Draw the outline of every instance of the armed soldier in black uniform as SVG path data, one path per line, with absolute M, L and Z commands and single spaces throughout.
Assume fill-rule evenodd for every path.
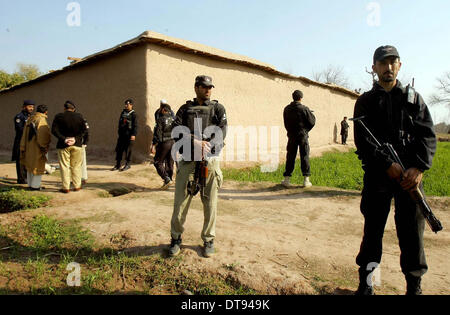
M 133 147 L 136 139 L 137 131 L 137 116 L 133 108 L 133 100 L 129 99 L 125 101 L 125 108 L 122 112 L 119 120 L 118 133 L 119 136 L 118 141 L 116 148 L 116 164 L 112 171 L 120 170 L 121 172 L 129 170 L 130 168 Z M 120 169 L 123 156 L 124 152 L 126 155 L 126 163 L 124 167 Z
M 188 145 L 182 147 L 182 156 L 177 173 L 173 216 L 171 222 L 171 235 L 172 239 L 169 251 L 169 256 L 175 256 L 179 254 L 184 230 L 184 225 L 192 198 L 201 190 L 201 197 L 204 213 L 204 224 L 201 237 L 204 242 L 204 257 L 211 257 L 215 252 L 214 241 L 216 236 L 215 231 L 218 193 L 223 181 L 223 176 L 220 168 L 219 155 L 223 147 L 227 128 L 227 119 L 225 107 L 216 101 L 210 101 L 211 91 L 214 87 L 211 76 L 197 76 L 195 83 L 195 90 L 197 97 L 193 101 L 189 101 L 178 110 L 176 117 L 174 135 L 181 129 L 183 136 L 182 140 L 177 140 L 176 146 L 181 142 Z
M 173 180 L 173 176 L 174 160 L 171 153 L 174 142 L 172 135 L 172 131 L 175 119 L 171 116 L 171 108 L 167 103 L 161 107 L 160 114 L 156 124 L 154 135 L 154 143 L 156 143 L 156 152 L 154 160 L 154 164 L 159 176 L 163 179 L 164 183 L 162 189 L 168 188 L 171 184 Z
M 12 161 L 16 161 L 17 183 L 20 184 L 27 184 L 27 171 L 24 165 L 20 165 L 20 144 L 24 129 L 27 121 L 30 117 L 34 110 L 35 102 L 31 100 L 25 100 L 23 104 L 22 111 L 14 117 L 15 136 L 12 154 Z
M 359 266 L 360 284 L 356 294 L 361 295 L 370 295 L 374 293 L 371 277 L 374 267 L 380 263 L 382 255 L 382 239 L 391 204 L 392 197 L 395 201 L 395 221 L 401 253 L 400 264 L 406 279 L 408 295 L 421 294 L 421 278 L 426 272 L 428 268 L 425 257 L 423 239 L 425 220 L 419 208 L 410 197 L 408 192 L 419 187 L 423 191 L 422 182 L 423 172 L 431 168 L 436 148 L 436 138 L 433 128 L 433 122 L 429 111 L 421 96 L 409 86 L 405 88 L 396 78 L 401 67 L 400 57 L 396 48 L 392 46 L 382 46 L 375 51 L 372 70 L 378 75 L 379 80 L 369 92 L 363 94 L 357 101 L 355 106 L 354 117 L 362 120 L 381 143 L 391 143 L 405 166 L 405 172 L 399 163 L 394 162 L 386 152 L 377 149 L 364 128 L 359 124 L 355 124 L 354 131 L 357 153 L 362 162 L 365 173 L 361 204 L 361 211 L 365 219 L 364 234 L 359 254 L 356 261 Z

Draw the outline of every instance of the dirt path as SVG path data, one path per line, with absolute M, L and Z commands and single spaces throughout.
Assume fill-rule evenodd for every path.
M 362 238 L 363 218 L 359 211 L 360 192 L 318 187 L 306 190 L 299 187 L 286 190 L 275 184 L 265 183 L 250 184 L 226 181 L 220 195 L 216 242 L 217 254 L 211 259 L 202 258 L 200 233 L 203 223 L 203 215 L 199 196 L 192 204 L 187 220 L 182 252 L 184 268 L 193 272 L 210 272 L 233 277 L 239 282 L 268 294 L 350 294 L 357 287 L 357 268 L 354 261 Z M 52 207 L 26 212 L 31 215 L 42 212 L 60 219 L 76 219 L 93 233 L 99 242 L 108 245 L 112 242 L 122 244 L 124 252 L 145 255 L 160 253 L 165 256 L 170 236 L 169 232 L 174 190 L 160 191 L 161 182 L 152 166 L 136 165 L 127 173 L 110 172 L 111 165 L 101 161 L 91 162 L 89 166 L 89 182 L 82 192 L 65 195 L 56 192 L 60 188 L 58 176 L 44 176 L 45 193 L 53 196 Z M 424 294 L 449 294 L 450 280 L 450 233 L 447 229 L 435 236 L 427 227 L 425 235 L 425 246 L 430 270 L 423 279 Z M 392 214 L 386 228 L 381 274 L 382 285 L 376 293 L 405 294 L 405 285 L 399 264 L 399 250 Z M 449 198 L 430 198 L 431 205 L 445 227 L 450 227 Z M 4 162 L 0 167 L 0 178 L 15 178 L 15 166 Z M 12 214 L 3 214 L 0 219 L 5 222 Z M 123 193 L 128 193 L 114 198 L 109 193 Z

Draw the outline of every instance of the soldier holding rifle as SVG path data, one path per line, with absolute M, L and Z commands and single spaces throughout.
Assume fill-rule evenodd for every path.
M 360 284 L 356 294 L 361 295 L 374 295 L 371 277 L 374 267 L 380 263 L 382 255 L 382 240 L 387 219 L 390 212 L 392 197 L 395 201 L 395 221 L 401 253 L 400 258 L 401 268 L 407 282 L 407 295 L 421 295 L 421 279 L 428 269 L 424 250 L 423 239 L 425 220 L 420 208 L 410 196 L 410 192 L 418 189 L 423 193 L 422 177 L 425 171 L 431 168 L 436 148 L 436 138 L 433 128 L 433 122 L 429 111 L 421 96 L 410 87 L 405 88 L 396 78 L 401 68 L 400 55 L 394 46 L 382 46 L 377 49 L 374 55 L 373 68 L 379 79 L 370 91 L 364 94 L 356 101 L 354 118 L 364 117 L 364 122 L 381 143 L 390 143 L 403 163 L 404 168 L 391 157 L 385 150 L 381 150 L 373 141 L 361 124 L 355 124 L 354 130 L 357 153 L 362 162 L 365 173 L 361 204 L 361 211 L 365 219 L 364 234 L 359 254 L 356 261 L 359 266 Z

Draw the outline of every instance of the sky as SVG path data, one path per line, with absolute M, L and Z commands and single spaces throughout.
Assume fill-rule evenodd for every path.
M 38 1 L 22 0 L 0 0 L 0 69 L 9 72 L 14 72 L 18 63 L 36 64 L 43 72 L 59 69 L 69 64 L 67 57 L 84 57 L 102 50 L 110 48 L 137 36 L 147 29 L 170 36 L 196 42 L 253 58 L 272 65 L 278 70 L 294 75 L 313 78 L 313 73 L 322 71 L 330 65 L 342 68 L 353 89 L 360 88 L 364 91 L 370 88 L 372 78 L 365 71 L 371 68 L 373 55 L 376 48 L 382 45 L 393 45 L 398 48 L 403 65 L 398 78 L 406 85 L 414 77 L 416 89 L 427 101 L 436 90 L 437 79 L 450 70 L 450 36 L 450 0 L 413 1 L 401 0 L 314 0 L 169 0 L 165 1 L 143 0 L 80 0 L 76 1 L 60 0 L 42 0 Z M 450 122 L 449 106 L 430 106 L 434 122 Z M 77 6 L 70 6 L 74 1 Z

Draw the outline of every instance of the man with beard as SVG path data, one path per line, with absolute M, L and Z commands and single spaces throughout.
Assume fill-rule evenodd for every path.
M 16 161 L 17 184 L 27 184 L 27 171 L 25 166 L 20 164 L 20 144 L 24 129 L 27 121 L 33 112 L 34 110 L 35 102 L 31 100 L 25 100 L 22 107 L 22 111 L 14 117 L 15 133 L 16 133 L 14 143 L 12 154 L 12 161 Z
M 204 245 L 203 255 L 209 259 L 215 252 L 214 242 L 216 236 L 215 231 L 218 193 L 223 181 L 223 177 L 218 156 L 223 147 L 227 126 L 227 117 L 225 107 L 217 101 L 210 101 L 212 88 L 214 88 L 211 76 L 198 76 L 195 81 L 195 89 L 196 97 L 193 101 L 189 101 L 180 108 L 176 115 L 174 126 L 184 130 L 182 141 L 186 143 L 188 148 L 183 147 L 183 157 L 179 164 L 176 180 L 174 207 L 171 223 L 171 242 L 168 254 L 173 257 L 179 254 L 186 217 L 193 197 L 199 192 L 199 188 L 195 181 L 195 176 L 201 164 L 207 162 L 205 185 L 202 190 L 201 196 L 204 214 L 204 223 L 201 235 Z
M 370 91 L 360 96 L 355 105 L 354 118 L 362 118 L 367 126 L 381 143 L 391 143 L 405 166 L 405 171 L 383 151 L 376 148 L 370 140 L 367 133 L 360 124 L 355 124 L 354 131 L 357 153 L 362 162 L 365 173 L 361 204 L 361 211 L 365 220 L 363 241 L 356 262 L 359 266 L 360 283 L 356 295 L 373 295 L 372 274 L 381 261 L 382 253 L 382 241 L 386 223 L 391 207 L 391 200 L 395 199 L 395 223 L 401 252 L 400 263 L 407 285 L 407 295 L 421 295 L 421 279 L 428 269 L 425 257 L 423 239 L 425 220 L 419 208 L 410 197 L 408 191 L 419 188 L 423 191 L 422 178 L 425 171 L 431 168 L 436 148 L 436 138 L 433 128 L 433 122 L 429 111 L 421 96 L 409 86 L 405 88 L 396 78 L 401 68 L 400 55 L 394 46 L 382 46 L 375 51 L 373 62 L 373 70 L 379 78 Z

